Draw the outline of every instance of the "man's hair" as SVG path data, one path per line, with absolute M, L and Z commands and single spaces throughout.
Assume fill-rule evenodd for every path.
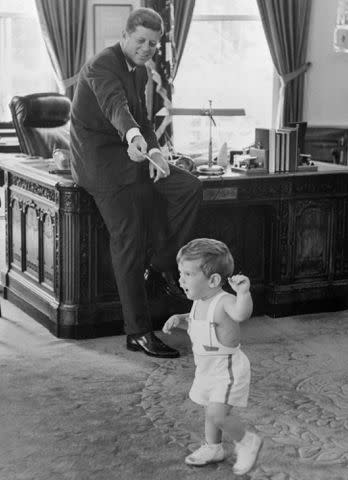
M 182 247 L 179 251 L 176 258 L 177 262 L 178 263 L 184 260 L 200 260 L 200 267 L 205 276 L 209 278 L 212 274 L 217 273 L 222 277 L 222 282 L 225 283 L 226 279 L 232 275 L 234 270 L 234 260 L 226 244 L 218 240 L 207 238 L 199 238 L 191 241 Z
M 163 21 L 160 15 L 154 10 L 150 8 L 138 8 L 131 12 L 128 18 L 126 25 L 126 32 L 131 33 L 135 31 L 138 26 L 139 26 L 159 32 L 161 32 L 161 36 L 164 32 L 164 26 Z

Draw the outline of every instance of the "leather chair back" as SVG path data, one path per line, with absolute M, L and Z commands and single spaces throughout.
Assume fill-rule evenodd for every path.
M 37 93 L 29 95 L 13 97 L 9 105 L 20 146 L 22 152 L 32 156 L 39 156 L 45 158 L 52 158 L 53 151 L 57 148 L 64 149 L 69 149 L 70 139 L 70 118 L 71 102 L 69 98 L 58 93 Z

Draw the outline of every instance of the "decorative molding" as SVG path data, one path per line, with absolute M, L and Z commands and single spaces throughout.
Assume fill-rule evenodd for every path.
M 11 180 L 10 185 L 12 185 L 27 191 L 44 198 L 54 203 L 55 203 L 56 199 L 56 193 L 54 189 L 50 189 L 32 181 L 26 179 L 22 177 L 20 177 L 15 174 L 11 174 Z
M 61 290 L 60 286 L 61 284 L 60 280 L 61 276 L 60 257 L 60 233 L 59 214 L 57 211 L 55 215 L 54 226 L 54 264 L 54 290 L 56 298 L 59 302 L 61 294 Z
M 210 201 L 229 200 L 233 200 L 237 198 L 238 196 L 238 188 L 236 187 L 222 187 L 220 188 L 207 188 L 203 190 L 203 201 Z
M 290 207 L 289 202 L 285 201 L 281 201 L 278 213 L 279 229 L 279 249 L 280 271 L 280 276 L 283 282 L 289 275 L 290 265 L 290 254 L 291 248 L 290 244 L 291 240 L 289 236 L 290 232 L 289 229 L 290 211 Z
M 337 192 L 337 187 L 336 176 L 317 177 L 308 176 L 296 179 L 293 184 L 293 190 L 294 194 L 331 194 Z
M 63 189 L 60 192 L 60 209 L 65 212 L 70 213 L 78 212 L 77 211 L 77 193 L 78 192 L 69 190 Z
M 26 258 L 26 265 L 28 269 L 28 267 L 32 270 L 37 273 L 39 272 L 39 270 L 38 265 L 37 265 L 30 261 Z
M 292 192 L 292 183 L 290 180 L 279 178 L 277 178 L 277 182 L 258 179 L 256 181 L 254 179 L 246 184 L 242 181 L 238 187 L 239 193 L 238 198 L 242 200 L 251 198 L 255 199 L 272 199 L 277 198 L 281 195 L 290 195 Z
M 83 219 L 80 231 L 80 240 L 79 244 L 80 246 L 79 250 L 80 262 L 80 295 L 82 300 L 87 301 L 90 297 L 90 290 L 89 286 L 91 280 L 93 284 L 90 274 L 91 252 L 90 245 L 90 241 L 93 235 L 90 225 L 89 217 L 87 216 Z
M 303 200 L 296 200 L 294 203 L 294 210 L 295 216 L 301 216 L 305 210 L 310 209 L 318 209 L 322 210 L 324 209 L 328 210 L 332 209 L 332 200 L 330 199 L 315 200 L 311 199 L 305 199 Z

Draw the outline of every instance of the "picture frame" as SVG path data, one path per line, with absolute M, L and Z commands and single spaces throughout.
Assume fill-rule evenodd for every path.
M 90 58 L 105 48 L 114 44 L 121 39 L 123 30 L 127 19 L 132 10 L 141 6 L 140 0 L 119 0 L 88 0 L 87 11 L 87 36 L 86 59 Z

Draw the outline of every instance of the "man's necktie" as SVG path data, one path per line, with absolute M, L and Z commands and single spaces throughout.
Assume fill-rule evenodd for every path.
M 136 99 L 136 112 L 139 114 L 141 114 L 142 108 L 141 101 L 137 85 L 136 76 L 136 68 L 134 68 L 134 69 L 130 71 L 131 76 L 134 90 L 134 95 Z

